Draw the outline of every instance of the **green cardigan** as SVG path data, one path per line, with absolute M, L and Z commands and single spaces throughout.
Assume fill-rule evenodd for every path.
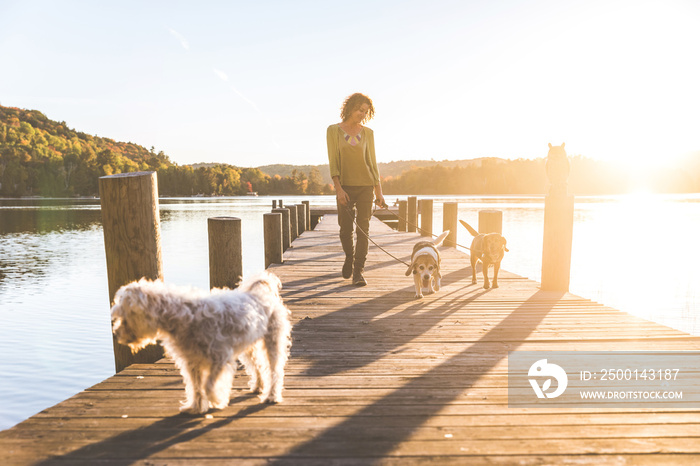
M 339 139 L 340 141 L 342 130 L 337 123 L 328 127 L 327 132 L 327 139 L 330 173 L 331 177 L 338 176 L 340 179 L 341 185 L 344 184 L 344 177 L 340 169 L 341 165 Z M 375 155 L 374 140 L 374 135 L 372 130 L 366 126 L 363 129 L 366 140 L 365 161 L 374 186 L 380 185 L 380 177 Z

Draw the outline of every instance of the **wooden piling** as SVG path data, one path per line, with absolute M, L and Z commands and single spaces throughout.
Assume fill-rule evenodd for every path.
M 310 201 L 306 200 L 307 201 L 302 201 L 302 203 L 305 207 L 305 212 L 306 220 L 305 231 L 309 231 L 312 229 L 311 226 L 311 218 L 310 205 Z
M 243 275 L 242 258 L 242 240 L 241 219 L 234 217 L 214 217 L 208 219 L 209 270 L 210 280 L 210 288 L 228 288 L 233 289 L 237 287 Z
M 545 202 L 541 286 L 542 290 L 553 291 L 568 291 L 570 282 L 571 248 L 572 250 L 574 198 L 570 195 L 559 197 L 546 195 Z
M 569 290 L 573 226 L 574 196 L 567 194 L 567 180 L 570 168 L 568 158 L 564 149 L 564 143 L 560 146 L 553 146 L 549 144 L 549 151 L 546 163 L 546 170 L 550 185 L 549 191 L 545 198 L 544 226 L 543 241 L 541 290 L 565 292 Z
M 407 202 L 407 232 L 416 232 L 417 230 L 418 221 L 417 196 L 409 196 Z
M 290 212 L 289 208 L 279 208 L 271 210 L 274 213 L 280 213 L 282 217 L 281 222 L 281 229 L 283 248 L 283 252 L 287 250 L 291 242 Z
M 280 199 L 278 201 L 278 208 L 284 208 L 283 201 L 284 200 Z
M 458 212 L 458 202 L 445 202 L 443 205 L 443 231 L 449 230 L 450 232 L 443 244 L 449 247 L 456 247 L 457 230 Z
M 398 227 L 398 231 L 403 232 L 407 232 L 407 225 L 406 221 L 407 217 L 407 209 L 408 201 L 399 201 Z
M 433 232 L 433 199 L 421 199 L 420 202 L 421 235 L 422 236 L 432 236 Z
M 155 172 L 136 172 L 107 176 L 99 178 L 99 187 L 108 279 L 110 306 L 113 305 L 115 293 L 120 287 L 143 277 L 154 280 L 163 278 L 157 177 Z M 126 346 L 120 344 L 113 338 L 116 371 L 119 372 L 132 363 L 152 363 L 162 358 L 164 353 L 159 345 L 150 345 L 135 354 Z
M 297 225 L 298 237 L 306 230 L 306 207 L 302 204 L 296 204 L 297 210 Z
M 282 213 L 266 213 L 263 215 L 264 229 L 264 260 L 265 268 L 268 268 L 271 263 L 282 263 L 283 259 L 282 220 Z
M 478 228 L 478 232 L 486 234 L 491 233 L 497 233 L 502 234 L 502 211 L 498 210 L 480 210 L 478 219 L 479 221 Z
M 298 224 L 297 205 L 290 205 L 285 208 L 289 209 L 290 221 L 290 236 L 292 243 L 299 235 L 298 228 Z

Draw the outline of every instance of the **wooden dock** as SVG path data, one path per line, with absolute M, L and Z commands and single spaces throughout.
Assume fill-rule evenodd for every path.
M 306 232 L 284 253 L 284 264 L 272 267 L 284 284 L 283 294 L 294 316 L 293 347 L 287 370 L 285 403 L 261 406 L 245 389 L 245 376 L 236 377 L 231 406 L 202 418 L 178 415 L 179 402 L 184 395 L 181 377 L 170 361 L 133 365 L 114 376 L 0 434 L 0 464 L 124 465 L 259 464 L 341 465 L 350 464 L 698 464 L 700 460 L 700 409 L 511 409 L 507 403 L 507 353 L 513 350 L 700 350 L 700 338 L 649 322 L 568 293 L 542 292 L 536 282 L 502 271 L 498 290 L 486 290 L 471 283 L 467 256 L 453 249 L 443 248 L 443 288 L 438 294 L 415 300 L 411 278 L 403 276 L 406 268 L 371 245 L 365 274 L 370 285 L 357 289 L 339 276 L 342 259 L 335 218 L 327 215 L 314 231 Z M 370 227 L 375 241 L 406 261 L 418 234 L 394 232 L 375 219 Z

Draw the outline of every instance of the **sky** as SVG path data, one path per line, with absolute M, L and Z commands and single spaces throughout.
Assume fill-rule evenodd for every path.
M 245 167 L 272 164 L 326 164 L 327 157 L 325 137 L 327 125 L 339 122 L 340 105 L 349 94 L 360 91 L 372 98 L 377 114 L 367 125 L 375 131 L 377 161 L 469 159 L 478 157 L 527 158 L 545 157 L 549 144 L 565 143 L 568 154 L 638 166 L 669 165 L 700 148 L 700 0 L 663 0 L 535 0 L 309 1 L 136 1 L 0 0 L 0 105 L 39 110 L 49 118 L 86 133 L 134 143 L 166 153 L 175 163 L 220 162 Z

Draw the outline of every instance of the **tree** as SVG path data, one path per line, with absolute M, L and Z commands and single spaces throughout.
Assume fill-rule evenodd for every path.
M 293 181 L 294 189 L 294 194 L 305 194 L 306 192 L 308 181 L 306 174 L 301 171 L 294 169 L 291 177 Z
M 308 177 L 307 194 L 315 194 L 313 195 L 323 194 L 324 190 L 324 185 L 321 173 L 318 169 L 314 167 L 311 170 Z

